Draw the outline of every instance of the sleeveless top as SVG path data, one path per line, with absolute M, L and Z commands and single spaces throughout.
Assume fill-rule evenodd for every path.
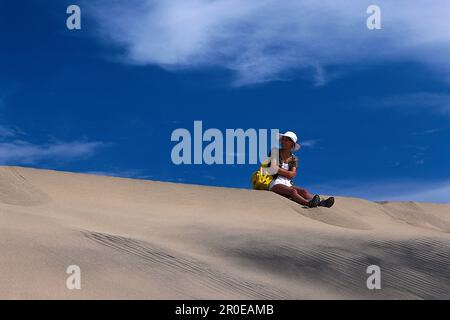
M 295 167 L 296 169 L 298 166 L 298 158 L 291 152 L 290 156 L 287 160 L 288 167 L 287 170 L 290 170 Z M 281 158 L 281 153 L 279 153 L 279 157 L 278 164 L 280 168 L 286 169 L 286 167 L 282 165 L 285 164 Z M 276 179 L 278 176 L 278 174 L 274 174 L 276 175 L 273 175 L 273 179 Z M 268 156 L 271 157 L 271 151 L 270 151 Z M 269 161 L 269 165 L 270 167 L 270 163 Z

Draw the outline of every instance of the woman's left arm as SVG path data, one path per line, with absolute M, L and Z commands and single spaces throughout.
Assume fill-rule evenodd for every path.
M 295 178 L 296 176 L 298 164 L 298 158 L 294 156 L 293 155 L 289 164 L 289 170 L 284 169 L 280 168 L 278 172 L 281 175 L 291 180 Z
M 288 170 L 281 168 L 278 169 L 278 174 L 289 179 L 294 179 L 296 176 L 296 167 L 293 167 Z

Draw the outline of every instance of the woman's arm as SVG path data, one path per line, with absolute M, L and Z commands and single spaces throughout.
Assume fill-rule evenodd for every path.
M 292 180 L 293 179 L 297 176 L 296 175 L 298 164 L 298 159 L 294 156 L 292 154 L 290 159 L 289 166 L 289 170 L 288 170 L 281 168 L 279 169 L 278 174 L 282 176 Z
M 289 179 L 294 179 L 296 176 L 296 167 L 293 167 L 289 170 L 288 170 L 281 168 L 278 169 L 278 174 Z
M 296 166 L 290 168 L 290 170 L 287 170 L 279 167 L 279 149 L 275 148 L 274 147 L 271 151 L 270 160 L 270 173 L 271 175 L 278 174 L 289 179 L 291 179 L 295 178 L 296 174 Z
M 271 152 L 270 163 L 270 174 L 273 175 L 277 174 L 279 169 L 279 166 L 278 161 L 279 163 L 278 156 L 278 150 L 274 150 L 274 148 Z

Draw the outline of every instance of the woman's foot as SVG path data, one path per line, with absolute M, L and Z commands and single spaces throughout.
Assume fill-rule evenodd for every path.
M 330 208 L 334 205 L 335 201 L 335 198 L 333 197 L 329 197 L 328 199 L 320 201 L 319 205 L 317 206 L 320 206 Z
M 314 198 L 310 200 L 308 204 L 308 207 L 313 208 L 318 207 L 321 202 L 320 196 L 318 195 L 316 195 L 313 197 Z

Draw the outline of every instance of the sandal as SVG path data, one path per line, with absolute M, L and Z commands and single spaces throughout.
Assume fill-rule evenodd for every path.
M 316 195 L 309 201 L 308 206 L 309 208 L 313 208 L 318 207 L 321 202 L 320 196 L 318 195 Z
M 321 201 L 320 202 L 318 206 L 330 208 L 334 205 L 335 201 L 335 198 L 333 197 L 329 197 L 328 199 Z

